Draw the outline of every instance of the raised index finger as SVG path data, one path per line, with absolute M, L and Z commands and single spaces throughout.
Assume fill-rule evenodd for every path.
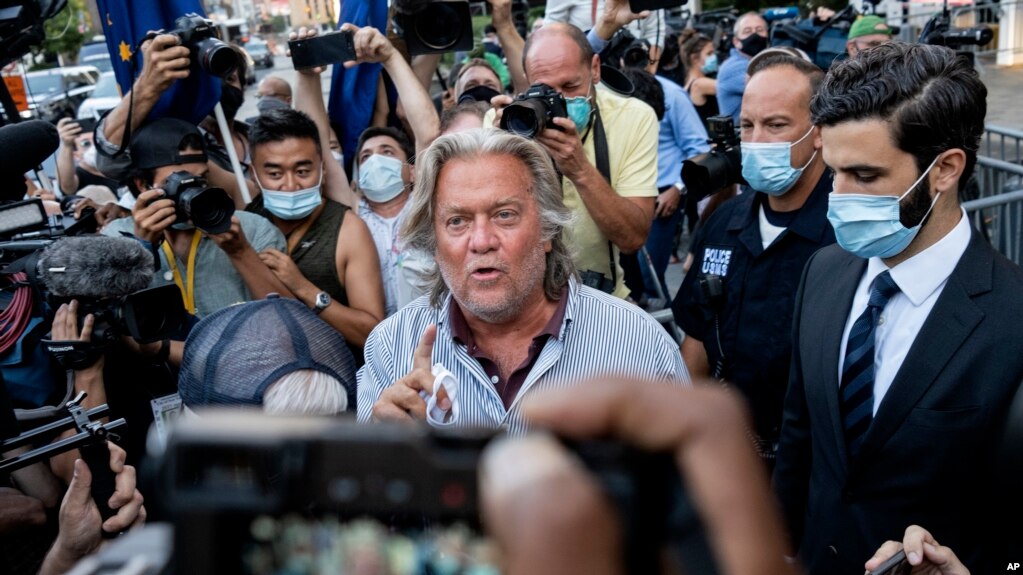
M 422 368 L 429 372 L 432 365 L 432 355 L 434 344 L 436 340 L 436 332 L 437 328 L 435 324 L 427 327 L 424 331 L 414 353 L 413 360 L 413 371 Z

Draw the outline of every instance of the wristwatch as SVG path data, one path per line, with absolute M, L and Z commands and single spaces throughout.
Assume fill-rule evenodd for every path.
M 329 306 L 332 300 L 331 296 L 325 291 L 320 291 L 316 296 L 314 302 L 313 311 L 317 314 L 319 314 Z

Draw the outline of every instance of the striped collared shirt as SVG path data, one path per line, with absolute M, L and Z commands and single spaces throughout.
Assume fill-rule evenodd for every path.
M 549 338 L 511 406 L 506 409 L 493 383 L 477 360 L 470 356 L 465 346 L 454 341 L 448 322 L 448 306 L 456 305 L 449 293 L 440 309 L 430 306 L 428 296 L 421 297 L 378 325 L 369 336 L 364 349 L 366 362 L 358 374 L 358 420 L 365 422 L 370 420 L 373 405 L 384 390 L 412 370 L 413 353 L 426 326 L 437 324 L 437 337 L 431 363 L 440 363 L 450 371 L 458 382 L 457 398 L 458 414 L 449 424 L 465 427 L 502 428 L 517 436 L 528 430 L 519 410 L 523 398 L 542 390 L 568 386 L 576 381 L 608 374 L 665 381 L 688 386 L 690 380 L 677 346 L 660 325 L 638 307 L 617 298 L 578 284 L 572 279 L 569 284 L 567 309 L 558 336 Z

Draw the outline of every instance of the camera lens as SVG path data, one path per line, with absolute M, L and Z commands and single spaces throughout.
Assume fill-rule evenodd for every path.
M 214 38 L 207 38 L 197 43 L 196 48 L 198 62 L 201 68 L 213 75 L 226 78 L 238 65 L 238 54 L 225 43 Z
M 460 40 L 461 34 L 460 28 L 451 24 L 459 21 L 459 14 L 454 8 L 443 2 L 431 3 L 419 13 L 414 15 L 413 20 L 414 33 L 425 46 L 437 50 L 445 50 L 454 46 Z
M 626 67 L 646 67 L 649 63 L 649 56 L 647 51 L 642 44 L 636 45 L 634 45 L 627 48 L 623 56 L 623 62 Z
M 234 202 L 222 188 L 208 188 L 190 187 L 181 192 L 179 204 L 196 227 L 206 232 L 215 234 L 227 231 L 231 226 L 231 218 L 235 211 Z
M 546 121 L 546 111 L 543 103 L 535 98 L 515 102 L 504 109 L 500 123 L 501 128 L 513 133 L 529 138 L 533 138 L 544 128 Z

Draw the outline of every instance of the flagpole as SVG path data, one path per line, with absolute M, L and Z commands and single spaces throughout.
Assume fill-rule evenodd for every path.
M 251 202 L 251 198 L 247 184 L 235 149 L 234 142 L 227 124 L 226 118 L 223 112 L 221 103 L 219 101 L 214 108 L 215 116 L 220 130 L 223 142 L 228 154 L 232 168 L 238 183 L 240 194 L 246 205 Z

